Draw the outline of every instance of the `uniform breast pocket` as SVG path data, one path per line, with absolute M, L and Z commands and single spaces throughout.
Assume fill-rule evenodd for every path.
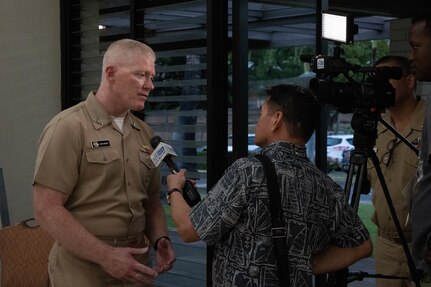
M 144 165 L 144 168 L 151 170 L 155 168 L 157 168 L 156 167 L 152 161 L 149 154 L 139 151 L 138 155 L 139 157 L 140 162 Z
M 115 150 L 97 150 L 95 151 L 90 151 L 86 153 L 86 157 L 88 165 L 89 172 L 95 175 L 103 174 L 107 176 L 118 174 L 119 171 L 121 171 L 121 167 L 120 154 Z
M 149 155 L 146 153 L 139 151 L 138 155 L 139 157 L 140 167 L 139 167 L 141 182 L 145 191 L 148 186 L 149 186 L 152 176 L 153 173 L 156 167 L 152 161 Z
M 404 182 L 409 181 L 412 176 L 416 174 L 418 163 L 419 161 L 417 156 L 413 155 L 413 156 L 406 157 L 406 161 L 405 159 L 402 175 L 403 179 Z
M 91 151 L 86 153 L 86 157 L 88 162 L 90 163 L 101 164 L 107 164 L 119 159 L 120 157 L 119 153 L 115 150 L 100 150 L 96 151 Z

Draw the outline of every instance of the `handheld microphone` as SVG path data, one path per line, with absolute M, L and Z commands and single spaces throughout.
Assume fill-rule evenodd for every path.
M 166 144 L 160 136 L 155 136 L 149 141 L 154 150 L 150 157 L 153 162 L 156 166 L 160 165 L 161 161 L 165 162 L 169 169 L 170 169 L 171 173 L 175 174 L 179 172 L 179 170 L 176 165 L 172 158 L 172 157 L 177 155 L 173 149 L 170 145 Z M 183 194 L 182 192 L 183 197 L 189 206 L 192 207 L 202 200 L 201 199 L 200 195 L 191 181 L 187 179 L 183 188 Z

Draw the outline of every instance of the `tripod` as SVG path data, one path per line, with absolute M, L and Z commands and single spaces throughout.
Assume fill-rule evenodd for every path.
M 345 185 L 345 189 L 346 200 L 349 201 L 353 177 L 356 169 L 356 175 L 355 184 L 351 195 L 350 204 L 355 211 L 358 211 L 360 196 L 364 191 L 369 189 L 367 178 L 367 161 L 370 157 L 375 168 L 387 203 L 397 231 L 401 240 L 403 250 L 406 256 L 409 269 L 411 276 L 417 287 L 420 287 L 420 280 L 405 238 L 403 233 L 384 178 L 381 170 L 379 161 L 373 149 L 375 145 L 377 137 L 377 125 L 379 121 L 389 129 L 399 138 L 417 153 L 416 148 L 396 130 L 381 118 L 380 112 L 373 112 L 367 111 L 365 112 L 354 112 L 352 118 L 351 125 L 354 131 L 353 143 L 355 148 L 352 152 L 350 157 L 348 173 Z M 329 275 L 328 286 L 343 287 L 347 286 L 347 283 L 357 280 L 361 280 L 365 277 L 375 277 L 389 279 L 407 279 L 402 277 L 390 276 L 379 274 L 371 275 L 363 272 L 355 273 L 349 273 L 348 268 Z

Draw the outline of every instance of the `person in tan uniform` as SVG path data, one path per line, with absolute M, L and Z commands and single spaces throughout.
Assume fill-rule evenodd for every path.
M 412 209 L 411 213 L 412 231 L 412 256 L 421 279 L 420 284 L 421 287 L 431 287 L 431 184 L 431 99 L 429 95 L 426 98 L 427 103 L 426 114 L 422 131 L 419 166 L 417 172 L 417 181 L 413 189 L 412 196 Z M 421 1 L 415 9 L 416 13 L 411 19 L 411 24 L 409 29 L 408 38 L 411 48 L 409 56 L 416 77 L 418 81 L 431 83 L 431 5 L 430 1 Z
M 380 162 L 380 166 L 402 229 L 406 240 L 410 247 L 412 238 L 411 229 L 411 224 L 408 219 L 410 208 L 408 197 L 408 191 L 402 191 L 410 186 L 418 164 L 418 157 L 414 151 L 404 143 L 392 132 L 379 122 L 378 129 L 378 137 L 376 141 L 375 151 Z M 413 74 L 408 59 L 400 56 L 386 56 L 376 61 L 375 67 L 392 66 L 401 67 L 403 71 L 402 79 L 390 81 L 396 92 L 395 105 L 388 109 L 381 117 L 418 148 L 425 114 L 425 100 L 415 95 L 416 78 Z M 378 274 L 411 278 L 405 254 L 402 247 L 402 242 L 398 234 L 374 166 L 369 159 L 368 166 L 368 175 L 373 191 L 372 201 L 375 209 L 372 218 L 378 229 L 375 247 L 376 270 Z M 376 278 L 376 287 L 391 286 L 408 286 L 410 280 Z
M 176 257 L 168 236 L 164 210 L 159 198 L 160 184 L 160 172 L 150 160 L 151 149 L 150 140 L 153 135 L 151 128 L 144 122 L 132 115 L 131 110 L 142 110 L 150 92 L 154 89 L 153 82 L 156 55 L 149 46 L 131 39 L 122 39 L 111 44 L 104 55 L 101 81 L 98 90 L 89 94 L 86 100 L 57 114 L 46 126 L 40 138 L 35 170 L 33 189 L 35 217 L 43 229 L 56 239 L 49 257 L 48 267 L 51 285 L 64 287 L 148 286 L 154 285 L 155 276 L 172 268 Z M 156 251 L 156 262 L 152 268 L 149 256 L 151 245 Z

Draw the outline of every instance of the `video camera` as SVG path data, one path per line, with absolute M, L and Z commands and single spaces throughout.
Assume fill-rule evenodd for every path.
M 402 76 L 402 69 L 398 67 L 362 67 L 348 63 L 345 59 L 341 57 L 341 51 L 340 43 L 353 43 L 354 28 L 352 17 L 322 13 L 322 37 L 336 41 L 336 45 L 334 49 L 334 56 L 315 55 L 300 55 L 301 61 L 310 63 L 311 70 L 316 73 L 316 78 L 310 79 L 310 88 L 316 95 L 322 103 L 328 103 L 333 105 L 339 112 L 346 113 L 352 113 L 356 111 L 372 110 L 382 111 L 386 108 L 395 105 L 395 91 L 388 79 L 400 79 Z M 345 34 L 339 35 L 329 34 L 324 31 L 340 31 L 344 31 Z M 342 74 L 347 81 L 341 82 L 335 78 Z M 332 27 L 346 27 L 343 29 L 335 29 Z M 354 79 L 362 78 L 360 81 Z

